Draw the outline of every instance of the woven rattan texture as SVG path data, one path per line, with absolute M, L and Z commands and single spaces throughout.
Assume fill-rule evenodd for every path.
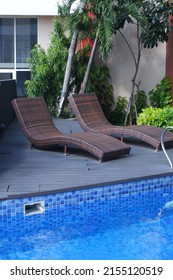
M 156 148 L 157 150 L 161 148 L 161 137 L 163 130 L 162 128 L 151 126 L 138 125 L 124 126 L 115 126 L 108 122 L 108 121 L 105 117 L 99 102 L 95 94 L 76 94 L 74 95 L 70 95 L 69 98 L 70 105 L 79 123 L 84 130 L 85 131 L 89 131 L 94 132 L 101 133 L 113 136 L 117 136 L 118 135 L 124 137 L 133 137 L 145 142 Z M 164 141 L 166 147 L 173 147 L 173 134 L 168 132 L 165 136 Z
M 82 149 L 88 152 L 101 160 L 108 160 L 113 159 L 120 156 L 129 154 L 131 148 L 127 145 L 119 140 L 112 137 L 104 134 L 91 132 L 87 132 L 67 134 L 60 132 L 54 123 L 51 116 L 48 111 L 46 104 L 43 97 L 36 97 L 34 98 L 18 98 L 13 100 L 12 104 L 16 114 L 19 124 L 25 135 L 32 144 L 32 145 L 36 147 L 43 148 L 59 145 L 76 147 L 77 148 Z

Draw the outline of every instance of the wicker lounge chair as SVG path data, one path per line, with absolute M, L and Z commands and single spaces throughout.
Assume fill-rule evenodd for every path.
M 34 146 L 38 148 L 50 148 L 54 146 L 64 146 L 65 155 L 66 153 L 67 146 L 71 146 L 73 147 L 82 149 L 92 154 L 100 160 L 108 160 L 124 155 L 128 155 L 131 148 L 127 145 L 119 140 L 103 134 L 99 134 L 91 132 L 84 132 L 73 134 L 65 134 L 59 131 L 55 125 L 49 113 L 45 102 L 43 97 L 37 97 L 33 98 L 18 98 L 13 100 L 12 104 L 16 114 L 19 124 L 25 135 L 32 144 Z
M 96 132 L 105 134 L 113 136 L 120 136 L 123 140 L 123 137 L 128 136 L 140 139 L 140 140 L 145 142 L 156 148 L 156 151 L 161 148 L 161 137 L 163 129 L 158 127 L 141 125 L 121 126 L 115 126 L 108 122 L 104 115 L 99 102 L 95 94 L 75 94 L 69 96 L 69 102 L 72 109 L 80 125 L 84 131 Z M 165 135 L 164 141 L 165 147 L 169 147 L 173 146 L 173 134 L 169 132 Z

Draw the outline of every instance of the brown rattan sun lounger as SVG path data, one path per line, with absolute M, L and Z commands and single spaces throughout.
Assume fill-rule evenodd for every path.
M 55 125 L 50 114 L 49 113 L 45 101 L 43 97 L 36 97 L 34 98 L 18 98 L 13 100 L 12 104 L 16 114 L 19 124 L 25 135 L 32 144 L 34 146 L 38 148 L 49 148 L 55 146 L 64 146 L 65 152 L 66 153 L 67 146 L 71 146 L 75 148 L 79 148 L 84 150 L 90 153 L 101 160 L 99 161 L 113 159 L 120 156 L 129 154 L 131 148 L 124 143 L 107 135 L 90 132 L 84 132 L 73 134 L 65 134 L 59 131 Z
M 80 125 L 84 131 L 96 132 L 105 134 L 113 136 L 120 136 L 121 138 L 129 136 L 132 137 L 137 138 L 147 143 L 156 148 L 156 151 L 161 148 L 161 137 L 163 129 L 158 127 L 141 125 L 121 126 L 115 126 L 110 123 L 105 117 L 99 102 L 95 94 L 75 94 L 69 96 L 70 105 Z M 165 136 L 164 141 L 165 147 L 173 147 L 173 134 L 169 132 Z

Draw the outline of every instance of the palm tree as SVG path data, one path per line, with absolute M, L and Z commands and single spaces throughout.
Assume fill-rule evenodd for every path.
M 79 94 L 83 94 L 85 92 L 89 77 L 92 65 L 94 58 L 94 57 L 96 50 L 98 42 L 98 36 L 96 35 L 93 46 L 92 47 L 91 53 L 90 56 L 87 67 L 83 81 L 81 85 L 80 92 L 79 90 Z
M 75 54 L 75 51 L 77 43 L 78 34 L 78 30 L 75 30 L 73 34 L 73 35 L 70 46 L 69 51 L 69 53 L 66 68 L 64 79 L 63 86 L 61 93 L 61 97 L 58 110 L 58 116 L 60 115 L 63 109 L 63 105 L 66 97 L 67 95 L 69 82 L 70 82 L 71 71 L 73 63 L 73 59 Z
M 144 22 L 143 18 L 138 10 L 136 3 L 126 3 L 126 1 L 118 0 L 120 1 L 108 0 L 107 1 L 101 0 L 87 0 L 81 1 L 83 4 L 82 9 L 77 9 L 73 14 L 69 14 L 69 21 L 71 26 L 75 29 L 69 51 L 69 58 L 67 62 L 67 65 L 62 92 L 58 114 L 59 116 L 63 108 L 63 104 L 67 94 L 68 85 L 70 80 L 70 75 L 73 62 L 73 58 L 75 53 L 75 48 L 77 43 L 77 39 L 80 31 L 82 32 L 86 32 L 84 25 L 82 25 L 82 20 L 91 10 L 94 15 L 94 20 L 92 24 L 93 32 L 95 34 L 95 38 L 93 47 L 88 64 L 88 65 L 83 82 L 81 86 L 80 93 L 85 92 L 86 87 L 95 53 L 97 45 L 99 46 L 99 51 L 101 55 L 103 60 L 105 60 L 112 47 L 111 44 L 114 33 L 116 33 L 117 29 L 123 27 L 126 21 L 132 22 L 132 17 L 139 21 L 144 26 Z M 67 6 L 71 6 L 76 0 L 71 0 Z M 121 13 L 124 17 L 118 17 Z
M 58 111 L 58 116 L 60 115 L 63 109 L 64 102 L 68 92 L 68 88 L 70 80 L 72 66 L 73 64 L 73 59 L 74 57 L 77 44 L 78 34 L 79 34 L 78 23 L 77 23 L 72 37 L 70 46 L 69 51 L 68 57 L 65 74 L 64 78 L 63 87 L 61 92 L 61 96 Z M 70 12 L 72 4 L 76 1 L 69 1 L 69 3 L 64 5 L 63 7 L 61 6 L 58 7 L 59 9 L 60 16 L 64 15 L 62 16 L 70 17 Z M 81 19 L 81 14 L 85 4 L 85 3 L 86 2 L 81 0 L 77 9 L 80 15 L 80 21 Z
M 109 1 L 110 7 L 108 9 L 107 4 L 109 3 L 102 1 L 98 1 L 98 4 L 94 5 L 93 12 L 97 17 L 95 27 L 97 31 L 96 34 L 92 50 L 86 71 L 82 85 L 79 94 L 84 93 L 87 85 L 87 83 L 91 69 L 92 63 L 94 59 L 95 51 L 96 53 L 97 44 L 99 44 L 99 49 L 103 59 L 106 59 L 107 55 L 111 48 L 111 43 L 113 35 L 117 30 L 123 27 L 126 21 L 133 22 L 132 17 L 140 22 L 141 26 L 144 26 L 144 19 L 138 11 L 137 5 L 133 3 L 127 5 L 127 1 L 123 4 L 117 3 L 118 7 L 113 1 Z M 118 19 L 117 15 L 122 15 Z

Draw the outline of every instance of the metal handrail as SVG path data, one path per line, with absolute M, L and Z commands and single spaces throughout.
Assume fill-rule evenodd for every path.
M 173 165 L 166 151 L 164 143 L 164 139 L 165 133 L 169 130 L 173 130 L 173 127 L 171 126 L 167 127 L 166 127 L 162 133 L 161 138 L 161 146 L 164 153 L 170 165 L 171 170 L 173 167 Z

